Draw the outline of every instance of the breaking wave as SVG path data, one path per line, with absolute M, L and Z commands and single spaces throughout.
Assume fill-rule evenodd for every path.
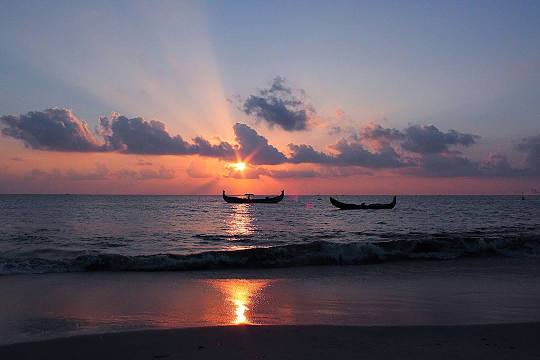
M 307 243 L 229 251 L 214 251 L 188 255 L 167 254 L 139 255 L 132 256 L 110 253 L 79 254 L 60 251 L 58 257 L 42 256 L 38 253 L 15 256 L 0 255 L 0 274 L 45 273 L 105 271 L 181 271 L 238 268 L 263 268 L 328 265 L 354 265 L 411 260 L 446 260 L 467 257 L 491 257 L 495 256 L 514 257 L 540 257 L 540 237 L 538 233 L 507 235 L 501 237 L 483 238 L 479 236 L 433 235 L 425 235 L 417 239 L 407 239 L 367 242 L 341 243 L 318 241 Z

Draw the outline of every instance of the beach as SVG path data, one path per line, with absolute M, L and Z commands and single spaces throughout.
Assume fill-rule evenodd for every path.
M 0 358 L 5 359 L 78 359 L 82 360 L 107 359 L 264 359 L 349 359 L 357 358 L 378 359 L 492 359 L 538 359 L 540 355 L 540 345 L 538 341 L 540 323 L 460 326 L 372 327 L 314 326 L 237 326 L 130 332 L 76 337 L 0 347 Z
M 2 289 L 0 327 L 0 359 L 113 359 L 125 357 L 136 359 L 215 358 L 285 358 L 328 359 L 338 357 L 383 359 L 404 358 L 417 359 L 432 358 L 449 359 L 488 358 L 492 359 L 537 358 L 540 352 L 537 336 L 540 329 L 540 287 L 538 283 L 540 264 L 534 259 L 489 259 L 401 262 L 360 266 L 337 266 L 258 270 L 138 273 L 112 272 L 69 274 L 16 275 L 0 277 L 0 285 Z

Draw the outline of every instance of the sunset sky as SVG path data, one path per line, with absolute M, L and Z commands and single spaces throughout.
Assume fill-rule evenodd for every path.
M 223 188 L 232 193 L 278 194 L 283 189 L 289 194 L 516 194 L 540 192 L 540 2 L 534 1 L 390 1 L 111 1 L 2 1 L 0 17 L 0 193 L 167 194 L 220 194 Z

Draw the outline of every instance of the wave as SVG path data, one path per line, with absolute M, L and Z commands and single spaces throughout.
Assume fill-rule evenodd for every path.
M 540 235 L 536 234 L 507 234 L 503 237 L 483 238 L 472 236 L 461 236 L 438 234 L 415 239 L 346 243 L 338 243 L 323 241 L 316 241 L 308 243 L 229 251 L 213 251 L 189 255 L 163 254 L 133 256 L 108 253 L 98 253 L 68 256 L 68 252 L 59 251 L 60 258 L 54 258 L 49 255 L 32 253 L 24 256 L 0 256 L 0 274 L 78 272 L 101 271 L 180 271 L 235 268 L 264 268 L 327 265 L 359 265 L 404 260 L 442 260 L 472 257 L 504 256 L 511 257 L 540 257 Z

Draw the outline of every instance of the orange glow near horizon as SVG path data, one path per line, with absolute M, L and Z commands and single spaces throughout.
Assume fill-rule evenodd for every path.
M 225 301 L 230 309 L 230 318 L 229 323 L 234 325 L 253 324 L 251 312 L 258 301 L 258 298 L 262 290 L 270 284 L 271 280 L 230 279 L 217 279 L 215 280 L 210 280 L 210 284 L 216 288 L 225 295 Z

